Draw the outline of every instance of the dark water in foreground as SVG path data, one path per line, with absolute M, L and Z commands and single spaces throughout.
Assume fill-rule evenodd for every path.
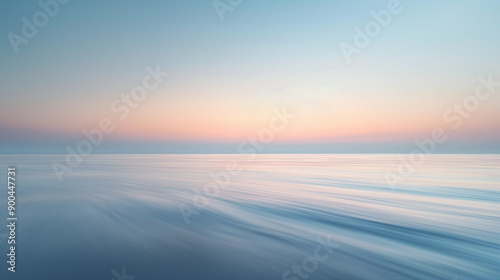
M 261 155 L 248 163 L 243 155 L 92 155 L 59 183 L 50 164 L 64 156 L 46 155 L 0 155 L 1 181 L 6 182 L 7 166 L 14 165 L 18 168 L 17 181 L 18 215 L 16 273 L 7 272 L 6 219 L 2 218 L 0 241 L 2 261 L 0 279 L 120 280 L 135 276 L 134 280 L 176 279 L 183 280 L 224 279 L 280 280 L 286 272 L 284 279 L 461 279 L 500 279 L 500 155 L 433 155 L 404 183 L 393 190 L 387 185 L 384 173 L 395 171 L 399 162 L 397 155 Z M 230 176 L 231 183 L 208 201 L 209 205 L 190 216 L 190 223 L 186 224 L 178 205 L 193 207 L 194 188 L 203 192 L 204 185 L 214 182 L 209 173 L 224 170 L 231 160 L 239 161 L 243 170 L 237 175 Z M 6 218 L 7 183 L 0 190 L 0 214 Z M 318 238 L 331 241 L 331 246 L 319 244 Z M 300 267 L 295 275 L 292 269 L 293 265 Z M 199 204 L 208 202 L 198 198 Z

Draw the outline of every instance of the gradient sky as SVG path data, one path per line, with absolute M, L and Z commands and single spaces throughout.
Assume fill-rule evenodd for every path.
M 449 140 L 439 145 L 437 152 L 500 153 L 500 88 L 454 131 L 443 119 L 443 112 L 473 93 L 478 83 L 478 77 L 492 74 L 500 81 L 500 1 L 400 1 L 403 9 L 360 54 L 354 54 L 352 64 L 347 62 L 339 46 L 342 41 L 353 45 L 354 27 L 362 28 L 373 19 L 369 11 L 385 9 L 389 1 L 281 1 L 245 0 L 220 20 L 211 1 L 85 1 L 71 0 L 27 43 L 19 45 L 19 53 L 15 53 L 7 36 L 12 31 L 20 36 L 23 16 L 31 20 L 40 7 L 36 1 L 0 1 L 0 32 L 3 36 L 0 47 L 0 153 L 64 153 L 67 145 L 74 147 L 83 138 L 81 130 L 97 128 L 101 119 L 110 117 L 117 128 L 93 151 L 101 153 L 237 153 L 239 144 L 268 126 L 274 109 L 296 112 L 296 118 L 266 146 L 265 153 L 408 153 L 415 149 L 414 139 L 428 138 L 434 128 L 444 128 Z M 123 120 L 109 109 L 112 101 L 139 84 L 147 73 L 146 66 L 157 66 L 171 75 Z

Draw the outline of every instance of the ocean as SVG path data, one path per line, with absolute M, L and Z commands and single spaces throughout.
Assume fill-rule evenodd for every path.
M 1 178 L 5 189 L 0 191 L 0 212 L 7 225 L 7 167 L 16 166 L 16 273 L 7 271 L 7 226 L 1 226 L 0 245 L 2 258 L 1 279 L 170 280 L 279 280 L 406 279 L 495 280 L 500 278 L 500 155 L 428 155 L 424 162 L 395 187 L 388 184 L 385 174 L 397 172 L 401 155 L 298 155 L 262 155 L 251 158 L 247 155 L 90 155 L 59 180 L 53 170 L 53 162 L 65 163 L 65 155 L 0 155 Z

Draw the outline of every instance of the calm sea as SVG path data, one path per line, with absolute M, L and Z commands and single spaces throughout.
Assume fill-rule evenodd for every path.
M 260 155 L 249 161 L 247 155 L 91 155 L 59 182 L 51 166 L 54 161 L 64 162 L 64 155 L 0 155 L 1 179 L 3 186 L 0 190 L 1 237 L 1 279 L 128 280 L 192 280 L 351 279 L 425 279 L 500 280 L 500 155 L 432 155 L 402 183 L 391 189 L 383 174 L 398 171 L 399 155 Z M 16 273 L 7 272 L 7 230 L 7 166 L 17 167 L 17 232 Z M 241 167 L 239 174 L 220 173 L 229 167 Z

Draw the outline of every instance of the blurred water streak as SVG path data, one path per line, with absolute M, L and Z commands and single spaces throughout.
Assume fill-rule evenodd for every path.
M 280 280 L 284 272 L 314 253 L 318 237 L 330 237 L 341 246 L 310 275 L 308 279 L 430 279 L 491 280 L 500 279 L 500 155 L 433 155 L 403 184 L 392 190 L 384 178 L 384 173 L 397 170 L 398 155 L 259 155 L 254 161 L 245 161 L 247 155 L 91 155 L 60 184 L 50 165 L 55 160 L 64 161 L 64 155 L 0 155 L 1 177 L 5 183 L 7 166 L 17 166 L 18 230 L 17 271 L 15 275 L 2 268 L 2 279 L 112 279 L 111 270 L 121 271 L 122 267 L 137 280 L 172 279 L 184 280 L 225 279 Z M 231 183 L 216 197 L 210 199 L 210 206 L 191 217 L 191 223 L 186 225 L 178 208 L 179 203 L 193 204 L 194 188 L 201 189 L 213 180 L 208 173 L 225 170 L 227 162 L 237 160 L 243 169 L 239 175 L 231 176 Z M 6 218 L 7 184 L 0 193 L 1 212 Z M 7 252 L 7 242 L 0 242 L 1 252 Z

